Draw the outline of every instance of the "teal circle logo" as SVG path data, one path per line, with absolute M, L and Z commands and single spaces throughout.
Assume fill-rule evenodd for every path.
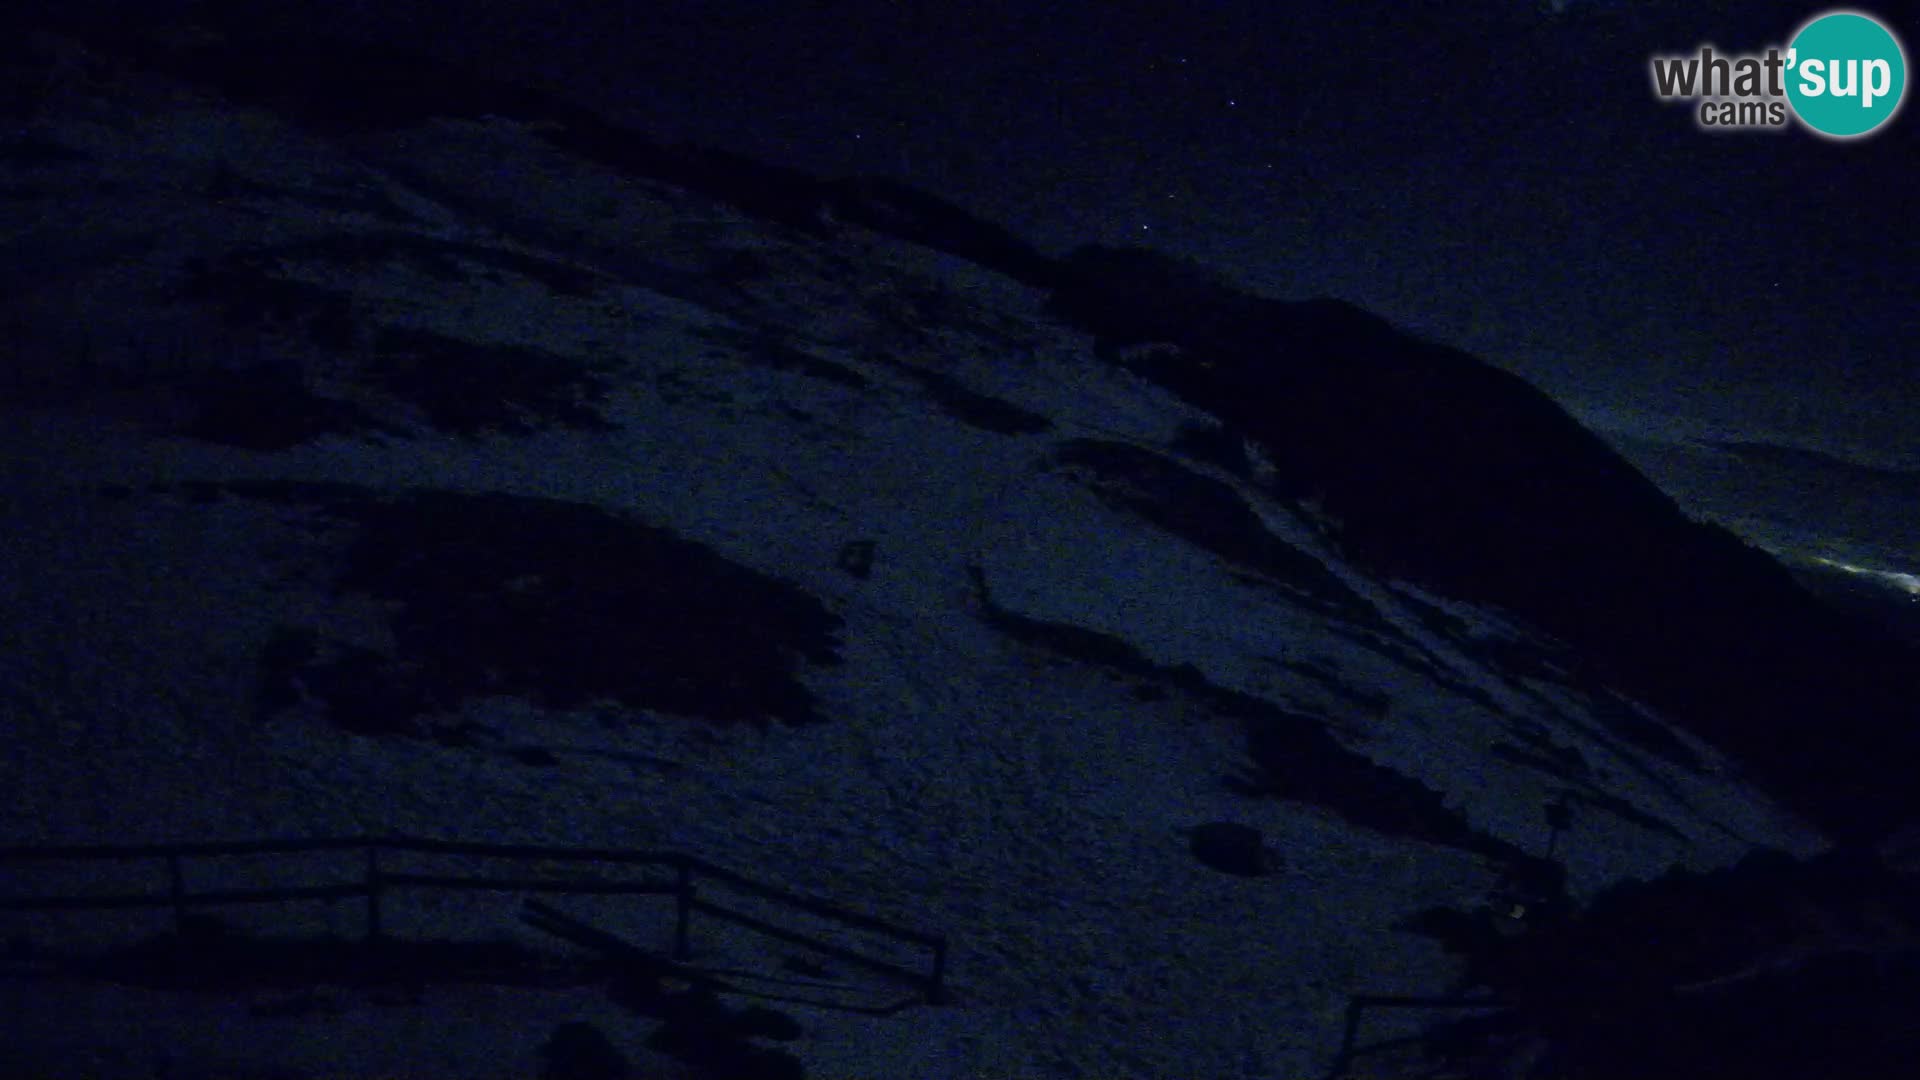
M 1800 30 L 1788 47 L 1786 92 L 1792 109 L 1802 122 L 1819 134 L 1840 140 L 1865 135 L 1884 125 L 1900 109 L 1906 82 L 1906 60 L 1901 45 L 1890 30 L 1874 18 L 1852 11 L 1834 11 L 1815 17 Z

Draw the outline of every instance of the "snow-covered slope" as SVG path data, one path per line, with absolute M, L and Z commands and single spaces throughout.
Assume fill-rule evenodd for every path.
M 1759 844 L 1811 853 L 1821 840 L 1758 793 L 1715 750 L 1584 675 L 1576 658 L 1507 617 L 1351 566 L 1315 508 L 1284 497 L 1189 404 L 1094 355 L 1088 338 L 1049 317 L 1043 293 L 992 271 L 842 222 L 795 229 L 562 152 L 525 121 L 446 118 L 336 138 L 159 78 L 105 68 L 0 144 L 0 219 L 8 276 L 9 401 L 0 433 L 0 496 L 7 524 L 0 584 L 0 705 L 10 732 L 0 830 L 10 844 L 391 832 L 686 851 L 953 938 L 954 1003 L 880 1021 L 811 1014 L 796 1053 L 821 1075 L 1309 1075 L 1328 1065 L 1348 994 L 1436 992 L 1456 974 L 1436 944 L 1395 927 L 1421 908 L 1480 904 L 1506 861 L 1545 851 L 1544 804 L 1565 796 L 1577 815 L 1554 849 L 1576 898 L 1621 878 L 1727 865 Z M 1260 827 L 1284 864 L 1266 877 L 1225 876 L 1194 859 L 1182 830 L 1212 820 Z

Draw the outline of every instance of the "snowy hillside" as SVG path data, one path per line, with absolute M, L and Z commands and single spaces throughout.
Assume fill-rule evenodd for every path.
M 1592 676 L 1585 661 L 1510 613 L 1442 596 L 1351 559 L 1326 508 L 1275 483 L 1264 452 L 1154 380 L 1097 357 L 1092 336 L 1053 315 L 1044 289 L 831 214 L 789 223 L 565 149 L 537 122 L 496 117 L 422 118 L 339 133 L 46 38 L 67 74 L 29 123 L 0 141 L 7 364 L 0 483 L 7 530 L 0 576 L 0 706 L 10 733 L 0 825 L 6 843 L 196 840 L 373 833 L 678 850 L 951 937 L 953 1002 L 880 1021 L 808 1011 L 793 1051 L 815 1076 L 1310 1076 L 1328 1068 L 1349 994 L 1440 992 L 1458 977 L 1456 961 L 1402 924 L 1421 909 L 1481 905 L 1506 866 L 1546 852 L 1545 804 L 1564 798 L 1575 818 L 1554 849 L 1575 900 L 1620 879 L 1726 866 L 1760 845 L 1807 855 L 1824 843 L 1711 745 Z M 1257 826 L 1280 859 L 1266 876 L 1228 876 L 1194 858 L 1185 830 L 1212 820 Z M 35 931 L 89 935 L 101 924 L 77 913 Z M 733 963 L 777 963 L 744 945 Z

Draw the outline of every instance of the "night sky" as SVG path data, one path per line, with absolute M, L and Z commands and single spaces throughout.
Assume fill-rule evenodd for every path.
M 1687 106 L 1654 99 L 1647 58 L 1712 45 L 1735 52 L 1780 44 L 1823 7 L 1808 4 L 1486 0 L 1431 6 L 1371 0 L 1217 0 L 1201 5 L 1106 0 L 937 2 L 710 0 L 459 0 L 332 0 L 322 5 L 252 0 L 246 17 L 322 25 L 339 34 L 393 39 L 561 92 L 665 138 L 693 140 L 828 174 L 877 173 L 901 177 L 1005 224 L 1051 251 L 1088 241 L 1137 242 L 1195 257 L 1270 295 L 1339 295 L 1522 373 L 1588 418 L 1664 429 L 1669 418 L 1731 437 L 1799 440 L 1887 464 L 1920 465 L 1920 154 L 1912 105 L 1874 136 L 1839 144 L 1801 130 L 1704 134 Z M 1914 50 L 1920 23 L 1868 4 Z

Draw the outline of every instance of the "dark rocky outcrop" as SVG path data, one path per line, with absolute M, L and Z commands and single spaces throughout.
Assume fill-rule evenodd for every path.
M 899 181 L 880 177 L 858 177 L 831 182 L 825 189 L 828 207 L 838 218 L 963 258 L 1032 285 L 1046 287 L 1055 281 L 1055 264 L 1007 229 L 984 220 L 942 198 Z
M 520 694 L 549 708 L 578 708 L 602 701 L 722 722 L 809 724 L 823 719 L 801 675 L 806 666 L 838 664 L 841 619 L 811 594 L 665 529 L 581 504 L 511 495 L 424 491 L 393 495 L 348 486 L 263 483 L 221 486 L 214 493 L 316 509 L 336 524 L 351 525 L 336 591 L 377 596 L 390 607 L 392 652 L 324 638 L 309 627 L 281 626 L 262 649 L 259 715 L 266 718 L 308 699 L 325 706 L 333 723 L 360 734 L 431 735 L 430 718 L 454 714 L 470 698 Z
M 1233 875 L 1249 877 L 1262 876 L 1277 868 L 1280 862 L 1278 854 L 1269 849 L 1260 830 L 1248 825 L 1229 822 L 1208 822 L 1194 827 L 1189 831 L 1190 849 L 1195 858 L 1211 868 Z
M 1198 472 L 1171 458 L 1125 442 L 1088 438 L 1063 440 L 1052 454 L 1054 464 L 1082 475 L 1089 488 L 1104 501 L 1270 582 L 1282 585 L 1299 601 L 1324 614 L 1362 626 L 1385 629 L 1378 610 L 1312 556 L 1271 532 L 1251 505 L 1231 485 Z
M 630 1066 L 627 1060 L 600 1029 L 586 1021 L 571 1021 L 559 1024 L 540 1048 L 544 1064 L 541 1080 L 621 1080 L 629 1075 Z

